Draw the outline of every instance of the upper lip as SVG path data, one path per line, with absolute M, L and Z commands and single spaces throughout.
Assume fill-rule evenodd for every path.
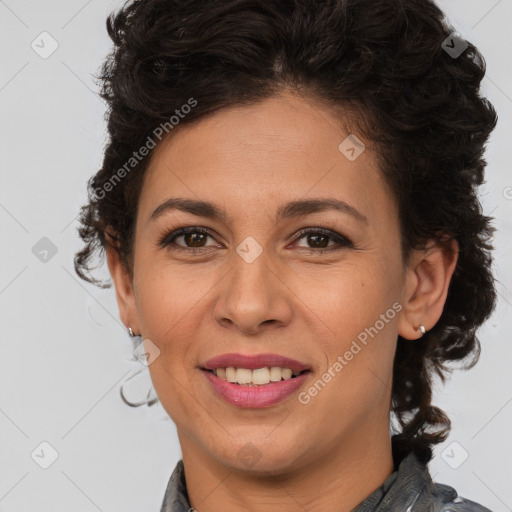
M 306 364 L 288 357 L 270 353 L 266 353 L 254 355 L 248 355 L 237 353 L 228 353 L 216 356 L 206 361 L 202 366 L 205 369 L 212 370 L 218 368 L 234 367 L 239 368 L 256 369 L 266 367 L 277 367 L 288 368 L 294 371 L 299 371 L 309 370 L 310 367 Z

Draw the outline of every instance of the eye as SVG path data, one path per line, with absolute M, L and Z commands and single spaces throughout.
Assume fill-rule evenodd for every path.
M 208 237 L 215 239 L 208 229 L 200 227 L 183 227 L 165 234 L 157 243 L 158 247 L 173 251 L 187 251 L 192 254 L 197 253 L 204 253 L 208 247 L 206 244 Z M 306 243 L 311 244 L 309 247 L 299 247 L 301 252 L 306 251 L 319 254 L 339 250 L 343 248 L 354 248 L 353 243 L 347 238 L 333 231 L 321 228 L 308 228 L 300 231 L 295 238 L 293 244 L 302 239 L 306 239 Z M 210 246 L 211 247 L 223 248 L 218 243 Z M 181 238 L 184 245 L 175 242 Z M 329 241 L 334 241 L 334 246 L 329 246 Z
M 166 234 L 159 240 L 158 247 L 170 250 L 175 250 L 179 251 L 183 250 L 188 251 L 193 253 L 198 252 L 204 252 L 200 249 L 207 247 L 204 244 L 208 237 L 213 237 L 207 229 L 199 227 L 184 227 Z M 184 246 L 176 243 L 175 241 L 181 237 L 186 245 Z
M 305 248 L 311 252 L 318 253 L 330 252 L 338 250 L 344 247 L 346 248 L 350 248 L 354 247 L 353 243 L 347 238 L 333 231 L 321 228 L 309 228 L 300 231 L 295 239 L 295 242 L 305 238 L 307 244 L 313 244 Z M 334 247 L 329 248 L 329 239 L 334 241 Z

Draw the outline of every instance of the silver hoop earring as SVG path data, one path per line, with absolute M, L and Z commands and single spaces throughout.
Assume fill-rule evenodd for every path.
M 146 368 L 141 368 L 126 379 L 125 380 L 120 387 L 120 394 L 121 398 L 125 404 L 129 406 L 134 408 L 146 405 L 150 407 L 158 402 L 158 397 L 153 397 L 155 398 L 150 399 L 152 388 L 149 389 L 145 400 L 137 402 L 132 402 L 127 399 L 124 394 L 124 385 L 130 380 L 143 371 Z
M 124 385 L 129 381 L 146 369 L 146 367 L 142 367 L 134 373 L 127 378 L 125 380 L 120 387 L 120 394 L 121 398 L 125 404 L 131 407 L 139 407 L 145 405 L 149 407 L 155 404 L 159 401 L 158 397 L 150 398 L 151 393 L 153 388 L 151 386 L 147 393 L 146 400 L 136 402 L 132 402 L 128 400 L 125 396 L 124 391 Z M 142 335 L 135 335 L 131 327 L 128 327 L 127 329 L 132 341 L 133 349 L 134 351 L 142 342 Z

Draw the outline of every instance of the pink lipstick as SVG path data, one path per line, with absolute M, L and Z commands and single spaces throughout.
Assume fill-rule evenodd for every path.
M 308 365 L 299 361 L 281 355 L 265 353 L 266 354 L 248 355 L 231 353 L 217 356 L 206 361 L 202 366 L 203 373 L 208 380 L 216 394 L 230 404 L 244 408 L 257 408 L 268 407 L 282 401 L 303 386 L 311 371 Z

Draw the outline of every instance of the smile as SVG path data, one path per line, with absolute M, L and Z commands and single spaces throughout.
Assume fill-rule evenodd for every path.
M 312 373 L 308 370 L 304 370 L 297 375 L 291 375 L 287 378 L 283 378 L 283 373 L 288 374 L 290 369 L 283 368 L 278 368 L 282 378 L 278 381 L 270 381 L 270 376 L 273 367 L 257 369 L 252 371 L 244 368 L 238 368 L 229 367 L 225 369 L 221 368 L 220 374 L 224 370 L 232 376 L 234 369 L 237 379 L 240 371 L 241 380 L 247 381 L 250 375 L 251 382 L 240 383 L 236 382 L 230 382 L 225 378 L 216 375 L 213 370 L 209 370 L 203 369 L 202 372 L 208 381 L 215 395 L 231 405 L 242 408 L 263 408 L 272 406 L 284 400 L 303 387 L 308 377 Z M 253 379 L 258 380 L 259 371 L 269 373 L 269 378 L 265 374 L 265 379 L 269 381 L 268 383 L 256 384 L 252 382 Z M 274 375 L 277 379 L 277 370 L 274 370 Z M 256 371 L 256 377 L 253 376 Z
M 220 378 L 229 382 L 241 385 L 254 386 L 259 386 L 268 384 L 272 382 L 279 382 L 282 380 L 286 380 L 297 377 L 301 372 L 286 368 L 273 366 L 254 369 L 229 367 L 225 368 L 220 367 L 213 370 L 211 370 L 213 374 Z

